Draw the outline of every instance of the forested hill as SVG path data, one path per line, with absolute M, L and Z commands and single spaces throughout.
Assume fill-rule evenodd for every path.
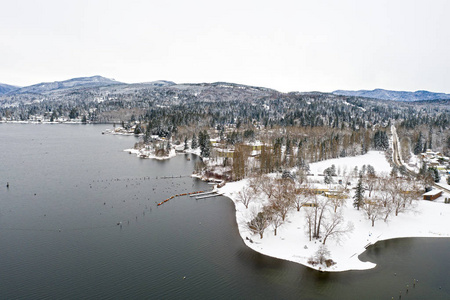
M 4 84 L 0 83 L 0 95 L 2 95 L 13 91 L 19 89 L 19 87 L 14 86 L 6 84 Z
M 421 90 L 413 92 L 400 91 L 396 91 L 380 89 L 376 89 L 372 90 L 360 90 L 356 91 L 342 90 L 337 90 L 332 93 L 338 95 L 359 97 L 363 97 L 377 99 L 387 100 L 404 101 L 410 101 L 433 100 L 450 99 L 450 94 L 441 93 L 437 93 Z
M 93 76 L 89 77 L 83 77 L 75 78 L 63 81 L 45 82 L 33 85 L 11 90 L 6 92 L 11 95 L 32 93 L 36 94 L 40 94 L 58 90 L 74 88 L 83 87 L 92 87 L 107 86 L 112 85 L 123 84 L 123 83 L 110 79 L 100 76 Z
M 168 81 L 133 84 L 109 84 L 91 87 L 83 85 L 50 90 L 40 93 L 23 93 L 0 95 L 0 121 L 64 122 L 70 119 L 88 123 L 116 123 L 128 128 L 135 126 L 138 133 L 145 129 L 146 133 L 163 137 L 173 136 L 179 141 L 192 136 L 193 132 L 199 132 L 206 129 L 224 138 L 225 130 L 236 129 L 225 137 L 233 144 L 248 138 L 270 139 L 274 142 L 286 143 L 292 138 L 299 144 L 316 150 L 312 153 L 318 153 L 311 161 L 365 152 L 374 144 L 376 149 L 375 134 L 378 130 L 387 131 L 394 122 L 404 143 L 403 149 L 409 150 L 422 137 L 427 136 L 426 147 L 446 152 L 450 147 L 450 105 L 448 100 L 414 102 L 392 101 L 314 92 L 302 92 L 282 93 L 272 89 L 224 82 L 188 84 L 176 84 Z
M 294 92 L 290 93 L 282 93 L 272 89 L 223 82 L 190 84 L 176 84 L 167 80 L 147 83 L 135 84 L 109 84 L 98 86 L 75 85 L 69 89 L 69 82 L 64 83 L 67 88 L 50 90 L 40 93 L 22 93 L 0 96 L 0 118 L 11 120 L 28 120 L 32 116 L 41 115 L 45 117 L 51 114 L 55 118 L 63 116 L 85 116 L 88 121 L 100 123 L 129 121 L 133 115 L 135 120 L 145 121 L 151 119 L 159 119 L 174 126 L 195 124 L 211 126 L 234 123 L 238 120 L 246 123 L 257 122 L 265 125 L 296 126 L 327 126 L 335 128 L 357 128 L 377 125 L 386 126 L 390 120 L 408 122 L 409 126 L 434 123 L 449 126 L 448 102 L 412 104 L 337 95 L 317 92 L 309 93 Z

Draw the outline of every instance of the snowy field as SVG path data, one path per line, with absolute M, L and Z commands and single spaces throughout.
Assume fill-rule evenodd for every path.
M 372 165 L 374 168 L 377 174 L 386 173 L 388 174 L 391 170 L 389 163 L 384 156 L 384 152 L 376 151 L 369 151 L 367 154 L 353 157 L 347 157 L 327 160 L 311 164 L 310 167 L 310 173 L 315 175 L 322 174 L 324 170 L 334 164 L 338 173 L 349 173 L 353 171 L 356 166 L 360 171 L 363 165 Z
M 276 237 L 274 233 L 273 228 L 269 227 L 265 230 L 263 240 L 246 228 L 245 224 L 252 218 L 252 212 L 261 207 L 261 203 L 266 202 L 268 199 L 259 199 L 249 204 L 248 210 L 242 203 L 237 201 L 237 193 L 248 183 L 247 179 L 238 182 L 228 183 L 218 191 L 233 200 L 236 208 L 236 217 L 241 237 L 248 247 L 262 254 L 299 263 L 309 267 L 326 271 L 340 271 L 369 269 L 375 267 L 374 263 L 360 261 L 357 256 L 365 251 L 365 247 L 380 240 L 409 237 L 450 237 L 450 204 L 443 204 L 443 198 L 450 196 L 445 194 L 435 202 L 419 200 L 413 210 L 389 218 L 387 222 L 376 220 L 374 228 L 362 210 L 356 210 L 353 206 L 352 193 L 342 209 L 345 222 L 352 222 L 355 229 L 338 240 L 328 239 L 326 243 L 331 259 L 336 263 L 328 268 L 321 265 L 311 266 L 308 262 L 309 258 L 313 257 L 321 244 L 318 240 L 309 241 L 306 231 L 305 207 L 298 212 L 294 209 L 288 214 L 286 222 L 278 228 Z M 372 151 L 364 155 L 330 160 L 311 164 L 311 173 L 317 175 L 322 173 L 324 169 L 334 164 L 337 170 L 350 172 L 357 166 L 360 171 L 362 166 L 370 164 L 374 167 L 377 174 L 389 173 L 391 169 L 382 152 Z

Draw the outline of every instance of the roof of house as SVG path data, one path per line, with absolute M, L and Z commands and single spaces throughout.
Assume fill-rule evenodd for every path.
M 423 194 L 425 196 L 432 196 L 436 195 L 440 193 L 442 193 L 442 191 L 440 190 L 434 189 L 436 190 L 432 190 L 428 192 Z

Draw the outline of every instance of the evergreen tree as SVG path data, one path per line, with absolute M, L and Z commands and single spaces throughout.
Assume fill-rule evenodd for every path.
M 291 140 L 287 137 L 286 140 L 286 148 L 285 153 L 286 155 L 290 155 L 292 152 Z
M 325 169 L 323 173 L 324 173 L 325 177 L 324 178 L 324 182 L 325 184 L 329 184 L 333 183 L 333 179 L 332 176 L 336 175 L 336 168 L 334 164 L 332 166 Z
M 184 150 L 188 150 L 189 146 L 188 145 L 188 141 L 187 137 L 185 137 L 184 142 Z
M 199 133 L 199 141 L 201 152 L 201 156 L 204 157 L 209 157 L 210 155 L 211 147 L 210 138 L 206 130 L 203 130 L 205 131 Z
M 440 175 L 438 169 L 435 167 L 431 167 L 427 169 L 429 170 L 427 171 L 429 171 L 431 175 L 434 180 L 434 182 L 440 182 Z
M 432 133 L 432 128 L 430 125 L 428 140 L 429 140 L 428 143 L 428 149 L 433 149 L 433 144 L 432 137 L 433 131 Z
M 198 148 L 198 143 L 196 134 L 194 133 L 192 138 L 191 145 L 191 149 L 195 149 Z
M 137 124 L 136 125 L 134 130 L 134 134 L 138 134 L 142 133 L 142 131 L 141 124 L 139 123 Z
M 172 146 L 170 139 L 167 141 L 167 144 L 166 149 L 167 153 L 170 153 Z
M 422 152 L 423 148 L 422 133 L 420 132 L 414 148 L 413 153 L 416 155 L 420 154 Z
M 69 114 L 69 117 L 70 119 L 74 119 L 78 117 L 78 113 L 76 108 L 72 108 Z
M 398 167 L 394 165 L 391 170 L 390 175 L 390 176 L 395 178 L 396 177 L 398 176 Z
M 389 147 L 389 142 L 388 137 L 385 131 L 383 131 L 377 130 L 379 131 L 375 132 L 373 140 L 374 148 L 376 150 L 387 150 Z
M 353 206 L 357 208 L 357 211 L 364 203 L 364 190 L 362 182 L 362 175 L 360 175 L 353 199 L 354 199 Z
M 144 143 L 148 143 L 150 141 L 151 135 L 151 129 L 150 122 L 146 128 L 144 138 Z
M 375 175 L 375 170 L 373 166 L 369 164 L 368 166 L 367 164 L 367 174 L 370 176 L 374 177 Z

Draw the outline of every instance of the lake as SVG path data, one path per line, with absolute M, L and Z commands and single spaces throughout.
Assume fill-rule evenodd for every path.
M 99 125 L 0 124 L 0 299 L 272 299 L 392 299 L 397 299 L 401 290 L 403 299 L 450 299 L 449 269 L 450 240 L 425 238 L 397 239 L 377 243 L 360 256 L 361 260 L 377 263 L 377 267 L 371 270 L 336 273 L 321 273 L 297 264 L 261 255 L 246 247 L 238 234 L 233 201 L 223 197 L 198 200 L 187 196 L 177 197 L 158 207 L 156 203 L 176 194 L 211 189 L 211 185 L 189 176 L 193 170 L 197 157 L 181 155 L 166 161 L 139 159 L 122 150 L 133 146 L 137 139 L 129 136 L 101 135 L 102 131 L 111 126 Z M 413 279 L 419 282 L 413 288 Z M 410 289 L 406 295 L 406 284 Z

